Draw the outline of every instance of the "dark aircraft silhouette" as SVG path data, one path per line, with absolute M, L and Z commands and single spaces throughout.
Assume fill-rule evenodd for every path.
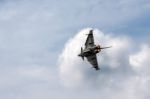
M 112 46 L 108 47 L 100 47 L 100 45 L 97 45 L 97 47 L 94 43 L 93 30 L 90 30 L 89 34 L 88 35 L 87 39 L 85 43 L 85 47 L 84 50 L 81 46 L 81 52 L 78 56 L 82 57 L 83 61 L 85 56 L 87 59 L 93 67 L 94 68 L 97 70 L 101 70 L 100 69 L 98 65 L 96 54 L 100 52 L 101 52 L 102 49 L 110 48 Z

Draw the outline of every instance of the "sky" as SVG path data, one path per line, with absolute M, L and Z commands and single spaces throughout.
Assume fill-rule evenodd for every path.
M 108 99 L 150 99 L 150 93 L 149 91 L 150 87 L 150 45 L 150 0 L 41 0 L 0 0 L 0 99 L 51 99 L 64 99 L 68 98 L 77 99 L 81 99 L 85 98 L 90 99 L 97 99 L 101 98 Z M 82 58 L 76 56 L 80 51 L 81 46 L 83 46 L 86 39 L 86 35 L 90 29 L 94 30 L 95 43 L 104 46 L 112 45 L 113 47 L 98 54 L 98 62 L 101 67 L 101 71 L 96 71 L 90 67 L 91 65 L 86 61 L 82 61 Z

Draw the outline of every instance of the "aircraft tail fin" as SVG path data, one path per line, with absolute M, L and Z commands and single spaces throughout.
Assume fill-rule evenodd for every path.
M 83 51 L 83 48 L 81 46 L 81 56 L 84 61 Z
M 81 46 L 81 53 L 77 56 L 79 56 L 84 60 L 83 52 L 83 48 Z

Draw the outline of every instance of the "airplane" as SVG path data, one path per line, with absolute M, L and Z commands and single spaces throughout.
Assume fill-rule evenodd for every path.
M 86 57 L 88 61 L 89 61 L 93 68 L 95 68 L 95 70 L 100 70 L 99 66 L 98 65 L 97 58 L 96 54 L 100 52 L 101 52 L 102 49 L 111 48 L 111 46 L 107 47 L 102 47 L 99 45 L 95 45 L 94 42 L 93 30 L 91 30 L 90 30 L 88 35 L 87 33 L 88 36 L 85 43 L 85 47 L 84 50 L 81 46 L 81 52 L 78 56 L 82 58 L 84 61 L 84 57 Z

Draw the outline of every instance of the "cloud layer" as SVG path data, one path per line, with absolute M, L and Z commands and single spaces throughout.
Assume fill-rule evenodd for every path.
M 96 44 L 101 44 L 101 46 L 110 46 L 108 45 L 114 46 L 110 49 L 108 49 L 101 52 L 98 56 L 98 61 L 101 68 L 101 70 L 99 71 L 95 71 L 94 69 L 90 68 L 92 66 L 86 61 L 82 61 L 82 59 L 76 55 L 81 52 L 80 51 L 80 47 L 83 46 L 87 36 L 84 34 L 88 34 L 90 28 L 81 31 L 67 42 L 59 58 L 59 64 L 60 76 L 63 84 L 68 87 L 80 88 L 82 89 L 86 88 L 90 88 L 98 90 L 104 94 L 106 90 L 111 95 L 109 96 L 103 96 L 107 99 L 111 98 L 112 99 L 118 98 L 125 99 L 125 98 L 121 96 L 125 96 L 125 94 L 128 99 L 139 99 L 144 98 L 149 96 L 148 92 L 148 86 L 150 89 L 149 81 L 150 83 L 150 78 L 148 74 L 149 68 L 148 64 L 149 66 L 150 49 L 148 45 L 137 45 L 140 46 L 135 48 L 141 48 L 135 51 L 134 47 L 134 43 L 131 38 L 124 36 L 114 36 L 110 34 L 106 34 L 97 29 L 94 29 L 94 33 L 95 41 Z

